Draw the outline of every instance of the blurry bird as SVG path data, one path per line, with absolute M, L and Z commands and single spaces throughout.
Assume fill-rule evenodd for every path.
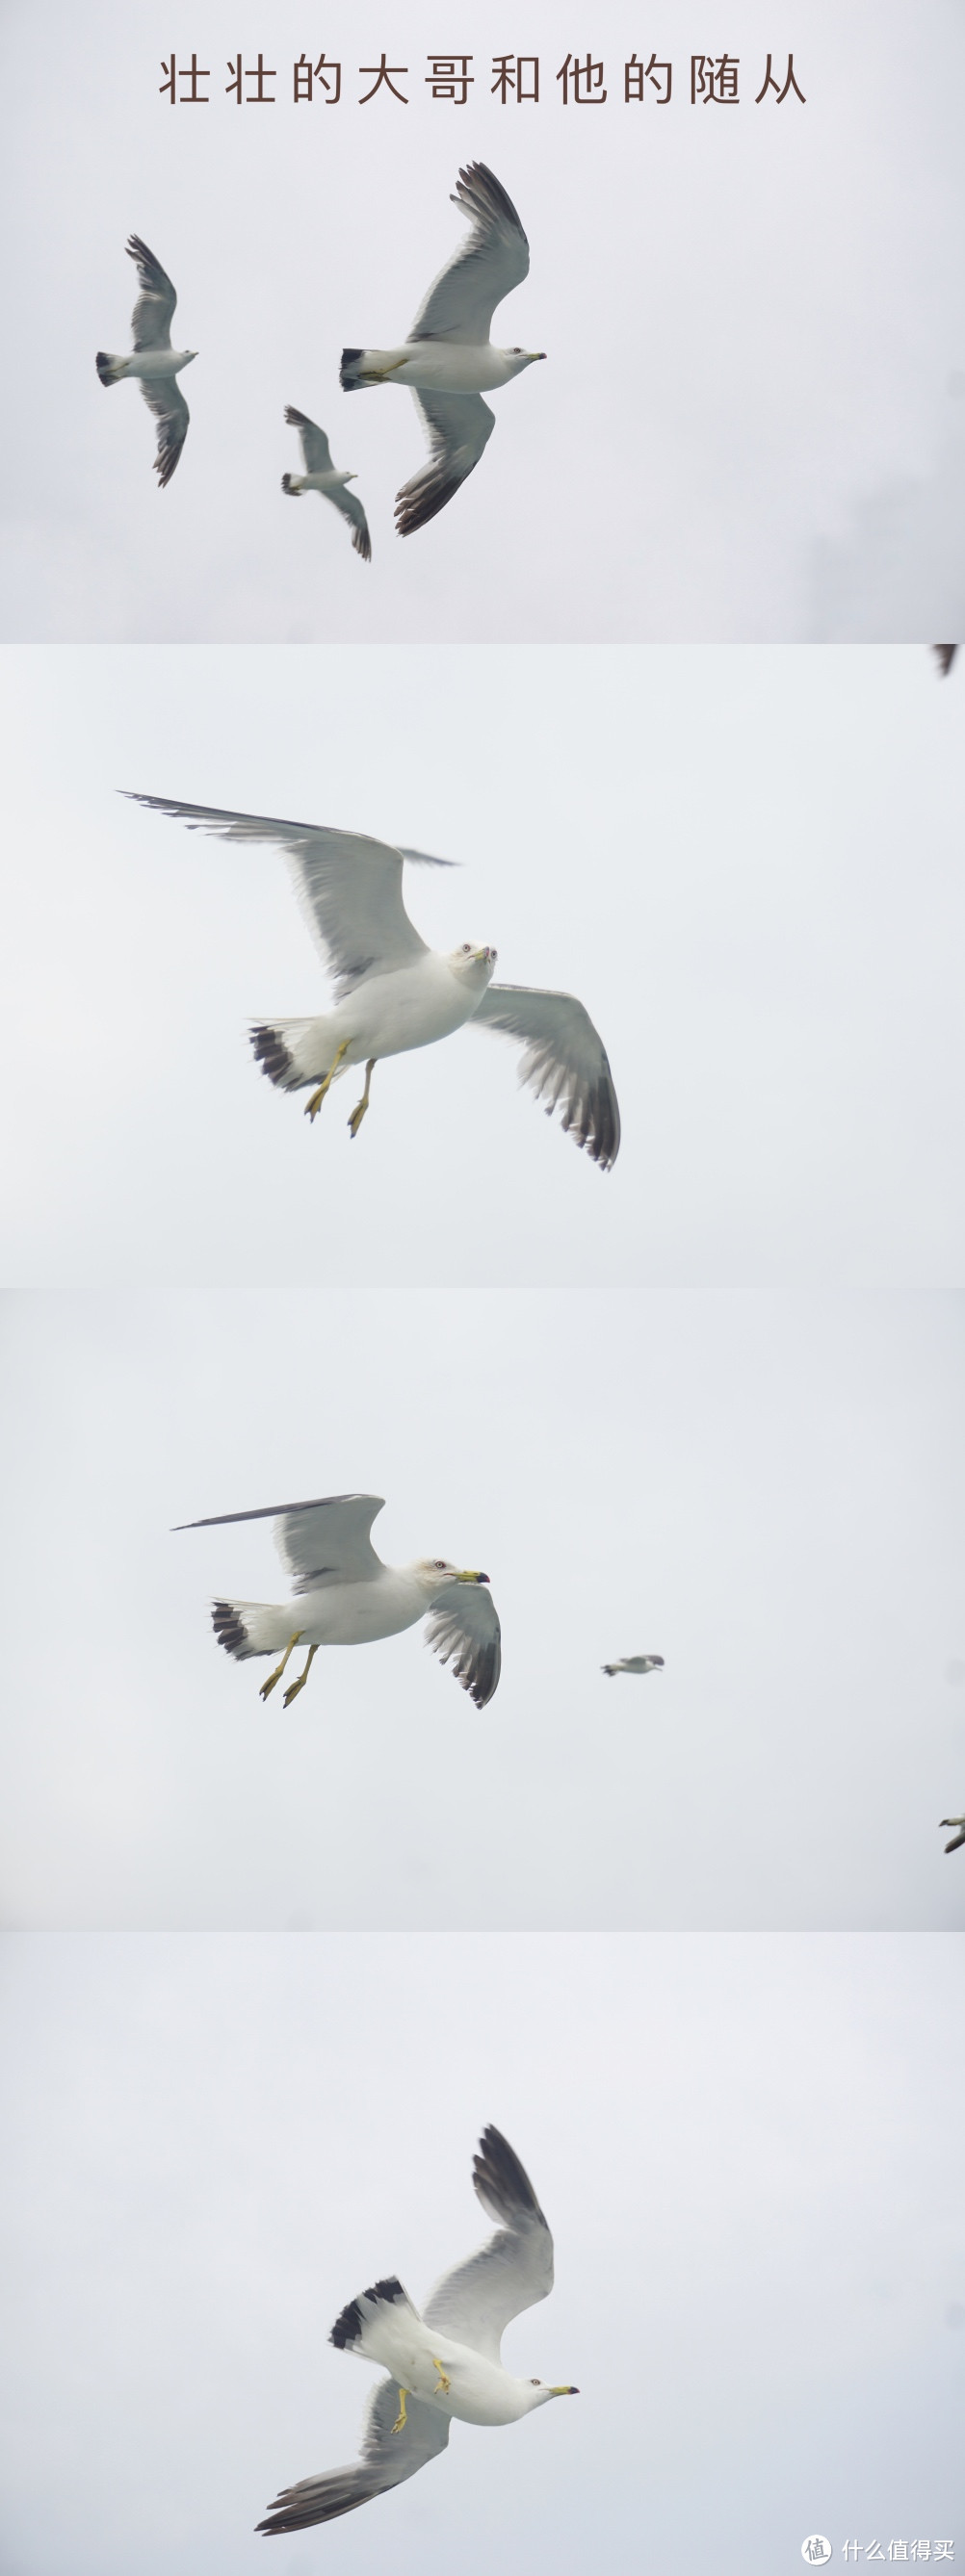
M 965 1844 L 965 1815 L 956 1819 L 947 1817 L 939 1821 L 942 1827 L 955 1827 L 959 1829 L 945 1847 L 945 1852 L 949 1853 Z
M 365 513 L 360 501 L 345 488 L 357 479 L 356 473 L 336 470 L 332 463 L 328 439 L 324 431 L 297 409 L 287 406 L 284 415 L 286 422 L 299 431 L 305 470 L 304 475 L 296 476 L 286 472 L 282 477 L 282 490 L 294 497 L 313 490 L 331 502 L 352 525 L 352 546 L 365 562 L 371 559 L 371 545 Z
M 948 675 L 954 661 L 958 648 L 957 644 L 936 644 L 932 648 L 938 660 L 942 677 Z
M 619 1673 L 646 1674 L 664 1665 L 664 1657 L 650 1654 L 621 1659 L 612 1663 L 606 1664 L 601 1668 L 604 1674 L 611 1677 Z

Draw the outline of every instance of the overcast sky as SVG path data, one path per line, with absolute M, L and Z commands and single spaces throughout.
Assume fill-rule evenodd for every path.
M 965 2235 L 962 2224 L 961 1940 L 920 1936 L 497 1939 L 351 1936 L 61 1937 L 7 1943 L 1 2033 L 19 2073 L 4 2123 L 6 2302 L 3 2503 L 5 2576 L 196 2576 L 264 2569 L 272 2576 L 436 2576 L 436 2570 L 614 2569 L 794 2576 L 808 2532 L 843 2541 L 956 2537 L 961 2558 L 961 2410 L 965 2384 Z M 328 2346 L 334 2315 L 369 2280 L 396 2268 L 415 2299 L 487 2232 L 470 2187 L 472 2147 L 487 2119 L 501 2125 L 529 2169 L 556 2238 L 557 2289 L 506 2336 L 510 2368 L 579 2384 L 580 2397 L 498 2433 L 455 2425 L 447 2454 L 406 2487 L 329 2527 L 267 2544 L 252 2529 L 281 2484 L 353 2458 L 371 2372 Z
M 10 1489 L 4 1547 L 18 1615 L 4 1652 L 9 1763 L 2 1838 L 11 1918 L 41 1926 L 948 1926 L 964 1919 L 965 1855 L 944 1858 L 938 1820 L 965 1807 L 965 1628 L 962 1605 L 962 685 L 919 650 L 287 654 L 11 654 L 4 826 L 13 852 L 3 1027 L 22 1106 L 7 1250 Z M 604 1178 L 517 1085 L 512 1050 L 474 1032 L 376 1068 L 369 1119 L 350 1143 L 351 1084 L 337 1087 L 314 1126 L 256 1072 L 245 1033 L 252 1016 L 318 1008 L 327 987 L 277 852 L 227 847 L 120 800 L 118 786 L 373 831 L 459 860 L 457 871 L 407 873 L 411 913 L 431 941 L 492 941 L 502 979 L 575 989 L 604 1033 L 624 1114 L 621 1158 Z M 210 1596 L 286 1597 L 268 1525 L 170 1536 L 174 1523 L 355 1488 L 387 1497 L 374 1537 L 390 1563 L 435 1552 L 488 1570 L 504 1631 L 503 1681 L 482 1717 L 412 1631 L 364 1650 L 326 1649 L 289 1714 L 211 1639 Z M 603 1661 L 647 1650 L 667 1659 L 648 1681 L 602 1679 Z
M 645 31 L 635 10 L 603 0 L 565 32 L 552 0 L 532 0 L 516 19 L 491 0 L 466 0 L 444 30 L 426 0 L 333 10 L 313 33 L 292 6 L 199 0 L 187 15 L 110 0 L 36 10 L 12 0 L 5 13 L 3 103 L 6 206 L 13 251 L 2 277 L 4 344 L 16 362 L 4 423 L 4 634 L 13 640 L 780 640 L 959 636 L 965 603 L 961 130 L 965 29 L 958 0 L 871 0 L 705 2 Z M 423 459 L 422 434 L 408 396 L 389 389 L 349 402 L 337 385 L 341 345 L 398 343 L 463 228 L 449 197 L 460 161 L 488 160 L 516 203 L 532 244 L 531 276 L 496 315 L 496 339 L 548 351 L 548 361 L 496 396 L 497 427 L 480 469 L 440 519 L 403 544 L 392 535 L 392 497 Z M 174 482 L 160 495 L 151 472 L 153 425 L 135 388 L 101 389 L 94 350 L 126 348 L 135 278 L 123 244 L 136 229 L 169 269 L 179 294 L 176 339 L 200 353 L 184 379 L 192 426 Z M 356 469 L 373 531 L 373 564 L 361 565 L 333 511 L 311 498 L 291 509 L 279 478 L 299 463 L 287 402 L 323 422 L 337 463 Z M 292 64 L 314 33 L 343 68 L 339 104 L 293 105 Z M 433 98 L 425 76 L 442 31 L 472 55 L 474 87 L 464 108 Z M 738 104 L 690 103 L 690 56 L 699 46 L 740 59 Z M 540 102 L 503 107 L 491 94 L 491 59 L 508 47 L 539 57 Z M 674 66 L 669 105 L 624 103 L 624 61 L 649 43 Z M 604 63 L 606 102 L 564 108 L 557 78 L 569 39 Z M 210 70 L 208 106 L 171 105 L 160 91 L 172 45 Z M 225 89 L 237 49 L 275 68 L 275 104 L 237 106 Z M 790 49 L 806 100 L 755 102 L 770 51 L 783 79 Z M 359 101 L 384 50 L 408 99 Z

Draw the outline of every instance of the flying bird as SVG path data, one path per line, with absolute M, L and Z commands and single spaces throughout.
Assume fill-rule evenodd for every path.
M 277 843 L 286 853 L 303 908 L 335 982 L 335 1006 L 322 1017 L 264 1021 L 251 1028 L 251 1044 L 266 1076 L 283 1091 L 312 1087 L 305 1113 L 314 1120 L 330 1088 L 352 1065 L 365 1064 L 365 1089 L 347 1124 L 354 1139 L 368 1110 L 372 1071 L 378 1059 L 435 1043 L 467 1023 L 521 1042 L 520 1077 L 602 1169 L 612 1167 L 620 1145 L 620 1119 L 609 1063 L 600 1037 L 582 1004 L 567 993 L 492 983 L 497 951 L 467 941 L 447 955 L 428 949 L 408 917 L 402 899 L 403 861 L 442 867 L 453 863 L 347 832 L 135 794 L 133 801 L 231 841 Z
M 380 2365 L 388 2373 L 369 2397 L 358 2462 L 302 2481 L 282 2492 L 258 2531 L 277 2535 L 335 2519 L 409 2478 L 446 2448 L 452 2418 L 480 2425 L 508 2425 L 560 2395 L 580 2393 L 573 2387 L 513 2376 L 500 2361 L 501 2336 L 512 2319 L 549 2295 L 553 2285 L 553 2246 L 549 2228 L 521 2163 L 496 2127 L 486 2126 L 473 2162 L 473 2186 L 484 2211 L 497 2222 L 497 2231 L 480 2250 L 442 2276 L 420 2315 L 396 2276 L 381 2280 L 346 2305 L 329 2336 L 334 2346 Z
M 430 442 L 430 462 L 399 491 L 395 506 L 397 532 L 404 537 L 424 525 L 446 505 L 477 464 L 496 423 L 481 395 L 504 385 L 547 353 L 492 346 L 490 334 L 494 309 L 529 273 L 529 246 L 514 205 L 488 167 L 476 161 L 461 170 L 452 202 L 470 219 L 471 231 L 428 290 L 405 345 L 390 349 L 342 349 L 340 383 L 346 392 L 388 382 L 409 386 Z
M 327 436 L 317 425 L 295 408 L 286 406 L 285 421 L 299 431 L 305 471 L 300 477 L 286 472 L 282 477 L 282 490 L 293 497 L 309 491 L 317 492 L 330 501 L 351 524 L 353 547 L 364 561 L 371 560 L 371 545 L 365 512 L 358 498 L 346 488 L 357 479 L 356 473 L 340 471 L 333 466 Z
M 267 1701 L 299 1644 L 309 1647 L 304 1669 L 283 1695 L 286 1708 L 303 1690 L 319 1646 L 365 1644 L 396 1634 L 427 1617 L 426 1641 L 481 1709 L 494 1695 L 500 1675 L 500 1628 L 486 1572 L 458 1569 L 447 1560 L 424 1558 L 398 1569 L 384 1565 L 371 1546 L 370 1529 L 384 1499 L 367 1494 L 348 1494 L 252 1511 L 211 1516 L 180 1528 L 207 1528 L 267 1518 L 276 1521 L 275 1542 L 294 1591 L 294 1602 L 282 1605 L 218 1598 L 211 1607 L 215 1639 L 238 1661 L 281 1652 L 280 1662 L 261 1687 L 260 1696 Z
M 136 262 L 140 291 L 132 314 L 133 354 L 129 356 L 98 352 L 95 363 L 101 383 L 107 387 L 129 377 L 139 380 L 145 401 L 158 421 L 158 441 L 154 467 L 162 489 L 171 480 L 181 454 L 189 425 L 189 410 L 175 378 L 198 353 L 191 350 L 173 350 L 169 331 L 177 300 L 175 289 L 157 259 L 137 235 L 130 236 L 126 252 Z
M 951 643 L 933 645 L 932 649 L 937 657 L 941 676 L 947 676 L 951 670 L 958 648 L 957 644 Z
M 953 1827 L 958 1829 L 945 1847 L 946 1854 L 962 1846 L 965 1842 L 965 1815 L 955 1819 L 947 1817 L 939 1821 L 942 1827 Z
M 619 1673 L 646 1674 L 653 1670 L 664 1666 L 664 1658 L 660 1655 L 650 1654 L 621 1659 L 605 1665 L 601 1668 L 604 1674 L 611 1677 Z

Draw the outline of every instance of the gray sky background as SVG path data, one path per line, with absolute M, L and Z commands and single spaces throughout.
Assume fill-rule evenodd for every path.
M 44 1937 L 6 1943 L 2 2034 L 19 2072 L 4 2121 L 6 2298 L 3 2506 L 5 2576 L 195 2576 L 269 2567 L 274 2576 L 376 2576 L 492 2569 L 720 2570 L 724 2576 L 795 2576 L 808 2532 L 844 2539 L 953 2538 L 962 2557 L 960 2415 L 965 2384 L 965 2234 L 962 2223 L 961 1940 L 937 1937 L 378 1937 Z M 469 2184 L 472 2147 L 487 2118 L 501 2124 L 529 2168 L 556 2237 L 557 2289 L 506 2336 L 510 2367 L 579 2383 L 581 2396 L 498 2434 L 455 2425 L 447 2454 L 405 2488 L 323 2531 L 265 2544 L 251 2529 L 281 2483 L 353 2457 L 370 2373 L 327 2345 L 333 2316 L 373 2276 L 397 2268 L 414 2298 L 487 2232 Z
M 642 32 L 638 12 L 600 0 L 582 24 L 535 0 L 518 16 L 473 0 L 443 28 L 424 0 L 333 12 L 313 30 L 287 0 L 262 10 L 201 0 L 187 15 L 107 0 L 37 11 L 10 0 L 4 34 L 5 199 L 14 251 L 3 272 L 3 338 L 17 365 L 4 421 L 4 635 L 15 641 L 786 640 L 960 636 L 965 606 L 963 188 L 960 124 L 965 28 L 957 0 L 890 0 L 728 1 Z M 392 536 L 392 496 L 424 455 L 412 402 L 389 390 L 349 403 L 337 385 L 341 344 L 398 342 L 462 226 L 448 200 L 460 160 L 487 158 L 518 205 L 533 248 L 531 277 L 502 309 L 496 336 L 549 351 L 549 361 L 495 398 L 498 426 L 480 470 L 438 521 L 403 545 Z M 166 494 L 153 485 L 153 426 L 134 387 L 103 393 L 93 367 L 97 347 L 126 348 L 134 275 L 123 246 L 132 228 L 144 236 L 175 279 L 180 342 L 201 352 L 184 381 L 193 418 L 185 454 Z M 309 499 L 293 512 L 278 485 L 298 458 L 286 402 L 322 420 L 337 462 L 356 468 L 373 529 L 374 562 L 360 566 L 333 511 Z M 294 107 L 291 65 L 314 34 L 343 66 L 343 103 Z M 524 47 L 541 55 L 543 94 L 538 107 L 502 107 L 489 95 L 492 54 Z M 465 111 L 431 99 L 424 75 L 441 31 L 473 53 L 476 86 Z M 689 105 L 689 55 L 699 47 L 740 55 L 741 105 Z M 604 59 L 609 97 L 602 108 L 562 108 L 556 77 L 568 40 Z M 672 104 L 624 105 L 623 62 L 650 40 L 675 65 Z M 210 105 L 173 109 L 158 93 L 171 46 L 210 67 Z M 238 49 L 277 68 L 277 104 L 237 108 L 223 92 Z M 385 51 L 410 67 L 406 108 L 383 94 L 362 108 L 359 69 Z M 782 70 L 791 49 L 808 105 L 753 104 L 770 50 Z
M 7 1048 L 22 1107 L 8 1250 L 7 1779 L 2 1838 L 8 1918 L 23 1925 L 183 1927 L 934 1927 L 962 1923 L 963 1857 L 943 1858 L 938 1818 L 965 1807 L 965 1632 L 962 1609 L 962 690 L 921 651 L 273 653 L 9 654 Z M 257 1075 L 244 1033 L 252 1015 L 317 1009 L 326 987 L 278 856 L 224 846 L 120 801 L 119 786 L 366 829 L 459 859 L 460 871 L 409 875 L 412 915 L 432 941 L 492 940 L 503 979 L 575 988 L 605 1034 L 624 1113 L 622 1157 L 604 1179 L 517 1087 L 512 1050 L 472 1033 L 377 1070 L 369 1119 L 353 1146 L 342 1084 L 315 1126 Z M 388 1497 L 375 1537 L 390 1562 L 433 1551 L 488 1568 L 504 1629 L 504 1679 L 481 1717 L 413 1632 L 370 1649 L 326 1651 L 288 1716 L 212 1643 L 210 1596 L 285 1597 L 268 1527 L 170 1537 L 175 1522 L 358 1487 Z M 604 1681 L 602 1661 L 646 1649 L 667 1659 L 650 1682 Z

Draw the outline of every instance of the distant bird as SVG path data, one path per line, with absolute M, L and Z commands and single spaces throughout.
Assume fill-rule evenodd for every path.
M 333 467 L 327 435 L 316 424 L 294 407 L 285 408 L 285 421 L 299 431 L 305 470 L 304 475 L 294 476 L 286 472 L 282 477 L 282 490 L 293 497 L 314 490 L 330 501 L 352 525 L 352 545 L 365 562 L 371 559 L 371 545 L 365 513 L 359 499 L 345 488 L 357 479 L 355 472 L 343 472 Z
M 485 1572 L 458 1569 L 446 1560 L 421 1559 L 401 1568 L 386 1567 L 372 1548 L 369 1532 L 384 1499 L 369 1494 L 351 1494 L 206 1518 L 180 1528 L 206 1528 L 268 1518 L 277 1522 L 276 1545 L 292 1582 L 296 1603 L 283 1606 L 220 1598 L 211 1607 L 216 1640 L 238 1661 L 281 1652 L 281 1660 L 260 1689 L 266 1700 L 283 1675 L 291 1655 L 299 1643 L 309 1648 L 304 1670 L 283 1694 L 286 1708 L 303 1689 L 319 1646 L 365 1644 L 399 1633 L 428 1615 L 426 1640 L 481 1709 L 494 1695 L 500 1675 L 500 1626 Z
M 343 349 L 340 380 L 346 392 L 391 381 L 411 388 L 430 443 L 430 463 L 399 491 L 395 507 L 398 534 L 406 536 L 425 524 L 444 507 L 477 464 L 496 422 L 480 394 L 501 387 L 547 353 L 494 347 L 489 339 L 494 308 L 529 274 L 529 246 L 514 205 L 487 166 L 475 161 L 462 170 L 452 200 L 471 219 L 472 231 L 440 273 L 424 299 L 405 345 L 390 349 Z
M 523 1043 L 520 1080 L 533 1090 L 602 1169 L 611 1168 L 620 1147 L 620 1119 L 608 1058 L 584 1005 L 567 993 L 491 983 L 497 951 L 466 942 L 447 955 L 428 949 L 408 918 L 402 899 L 403 861 L 438 867 L 452 864 L 417 851 L 330 829 L 137 795 L 132 800 L 230 841 L 280 843 L 289 859 L 300 898 L 335 982 L 336 1004 L 324 1017 L 257 1023 L 250 1032 L 254 1052 L 269 1080 L 286 1091 L 313 1086 L 305 1113 L 314 1120 L 332 1084 L 352 1065 L 365 1063 L 365 1089 L 347 1124 L 354 1139 L 368 1109 L 371 1073 L 378 1059 L 434 1043 L 469 1022 Z
M 664 1657 L 650 1654 L 621 1659 L 612 1663 L 606 1664 L 601 1668 L 603 1673 L 611 1677 L 619 1673 L 646 1674 L 664 1665 Z
M 512 2423 L 559 2395 L 580 2393 L 573 2387 L 513 2376 L 500 2361 L 501 2336 L 511 2320 L 549 2295 L 553 2285 L 553 2246 L 549 2228 L 522 2165 L 497 2128 L 487 2126 L 473 2161 L 473 2186 L 483 2208 L 497 2223 L 497 2233 L 480 2249 L 442 2277 L 419 2314 L 396 2276 L 380 2280 L 345 2306 L 331 2332 L 330 2341 L 338 2349 L 376 2363 L 389 2373 L 369 2395 L 359 2462 L 306 2479 L 283 2491 L 258 2530 L 274 2536 L 338 2518 L 409 2478 L 447 2447 L 451 2419 L 492 2427 Z
M 954 1833 L 953 1837 L 945 1847 L 945 1852 L 949 1853 L 965 1844 L 965 1814 L 957 1819 L 947 1817 L 939 1821 L 942 1827 L 955 1827 L 959 1829 Z
M 942 677 L 948 675 L 954 661 L 958 648 L 957 644 L 936 644 L 932 648 L 938 660 Z
M 175 289 L 157 259 L 138 236 L 132 234 L 126 246 L 128 255 L 136 262 L 140 291 L 132 316 L 133 354 L 129 356 L 98 352 L 95 363 L 101 383 L 107 387 L 129 377 L 139 380 L 145 401 L 158 421 L 158 443 L 154 466 L 162 489 L 171 479 L 183 449 L 189 422 L 189 410 L 175 378 L 198 353 L 171 349 L 170 327 L 177 300 Z

